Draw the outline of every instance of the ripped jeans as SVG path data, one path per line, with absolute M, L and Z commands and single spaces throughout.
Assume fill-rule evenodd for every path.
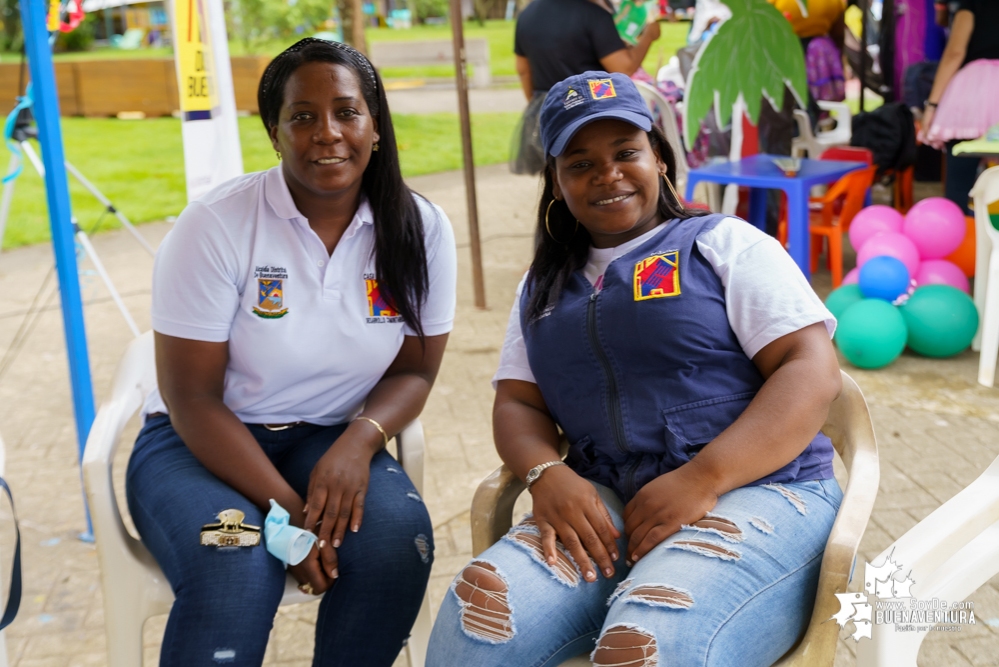
M 468 565 L 455 579 L 436 620 L 428 652 L 427 667 L 491 666 L 554 667 L 573 656 L 589 651 L 596 667 L 664 667 L 769 666 L 784 654 L 804 632 L 811 615 L 822 556 L 842 495 L 835 479 L 739 488 L 723 495 L 710 515 L 670 536 L 629 570 L 624 561 L 626 537 L 618 541 L 620 557 L 613 578 L 586 583 L 566 552 L 560 551 L 555 567 L 543 562 L 536 525 L 528 518 Z M 623 504 L 610 489 L 594 483 L 619 530 L 623 531 Z
M 200 527 L 215 522 L 218 511 L 235 508 L 245 513 L 245 523 L 262 528 L 266 514 L 202 466 L 175 432 L 167 415 L 149 418 L 138 436 L 128 467 L 125 485 L 129 509 L 143 541 L 162 568 L 176 596 L 164 634 L 160 660 L 161 667 L 261 666 L 272 625 L 286 582 L 285 566 L 261 546 L 223 549 L 199 545 Z M 373 456 L 362 525 L 358 533 L 347 532 L 338 552 L 340 576 L 321 601 L 316 626 L 313 666 L 319 667 L 390 666 L 398 655 L 420 609 L 433 561 L 432 526 L 425 506 L 399 463 L 384 450 Z M 277 432 L 252 424 L 249 430 L 285 479 L 304 498 L 314 465 L 347 426 L 303 425 Z

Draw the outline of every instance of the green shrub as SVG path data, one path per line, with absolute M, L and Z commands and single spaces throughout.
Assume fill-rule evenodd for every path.
M 56 42 L 56 50 L 71 52 L 79 52 L 89 50 L 94 40 L 94 23 L 97 19 L 95 14 L 87 14 L 79 26 L 71 32 L 66 33 L 60 32 Z
M 415 0 L 416 15 L 417 19 L 422 22 L 431 17 L 448 17 L 449 5 L 448 0 Z

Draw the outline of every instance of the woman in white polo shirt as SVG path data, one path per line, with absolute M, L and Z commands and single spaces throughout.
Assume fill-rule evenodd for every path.
M 455 301 L 455 248 L 450 224 L 441 209 L 410 191 L 402 181 L 393 129 L 380 79 L 365 56 L 345 45 L 306 38 L 277 57 L 264 72 L 258 94 L 260 113 L 281 165 L 232 180 L 187 207 L 157 253 L 152 309 L 159 386 L 144 406 L 148 416 L 129 463 L 126 486 L 129 507 L 141 537 L 163 569 L 176 595 L 162 646 L 160 665 L 260 665 L 285 582 L 285 560 L 305 592 L 325 593 L 316 624 L 315 665 L 392 665 L 416 617 L 433 563 L 432 527 L 425 507 L 400 465 L 383 449 L 388 439 L 419 415 L 435 379 L 453 320 Z

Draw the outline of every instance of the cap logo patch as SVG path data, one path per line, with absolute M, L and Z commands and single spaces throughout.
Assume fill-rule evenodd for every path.
M 584 103 L 584 98 L 574 89 L 570 87 L 563 101 L 564 108 L 567 110 Z
M 636 263 L 634 271 L 634 300 L 638 301 L 675 296 L 681 294 L 679 270 L 679 251 L 674 250 L 650 256 Z
M 608 99 L 617 97 L 612 79 L 607 79 L 589 80 L 588 83 L 592 99 L 597 100 Z

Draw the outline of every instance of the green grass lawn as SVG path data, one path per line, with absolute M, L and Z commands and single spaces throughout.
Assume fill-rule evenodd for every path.
M 482 25 L 475 21 L 468 21 L 464 27 L 465 39 L 487 38 L 490 48 L 490 64 L 493 76 L 515 76 L 513 45 L 515 21 L 491 20 Z M 658 66 L 665 63 L 680 48 L 685 46 L 689 23 L 661 23 L 662 37 L 652 47 L 644 62 L 645 69 L 654 75 Z M 396 30 L 385 28 L 370 28 L 365 31 L 368 43 L 387 41 L 452 40 L 450 24 L 444 25 L 419 25 L 407 30 Z M 133 50 L 123 50 L 104 47 L 85 52 L 61 53 L 54 55 L 59 61 L 114 59 L 154 58 L 173 57 L 171 48 L 148 48 Z M 386 68 L 382 73 L 385 78 L 449 78 L 454 76 L 454 68 L 450 66 L 422 66 L 402 68 Z M 259 52 L 273 57 L 297 39 L 270 41 L 260 47 Z M 231 56 L 246 55 L 246 50 L 240 41 L 234 40 L 229 45 Z M 0 62 L 7 63 L 20 61 L 20 53 L 0 53 Z
M 63 125 L 66 158 L 80 169 L 132 222 L 141 223 L 177 215 L 186 203 L 180 120 L 170 118 L 124 121 L 112 119 L 64 118 Z M 458 120 L 455 114 L 401 115 L 394 117 L 403 173 L 406 177 L 461 168 L 461 147 Z M 29 163 L 16 182 L 15 194 L 3 240 L 4 248 L 48 241 L 50 237 L 43 183 Z M 477 165 L 502 163 L 508 159 L 510 140 L 519 115 L 514 113 L 473 113 L 473 149 Z M 239 118 L 239 127 L 246 172 L 266 169 L 276 164 L 276 158 L 258 117 Z M 101 217 L 103 207 L 85 190 L 70 177 L 70 189 L 74 215 L 84 229 L 90 229 Z M 107 214 L 101 222 L 101 229 L 118 227 L 118 222 Z

